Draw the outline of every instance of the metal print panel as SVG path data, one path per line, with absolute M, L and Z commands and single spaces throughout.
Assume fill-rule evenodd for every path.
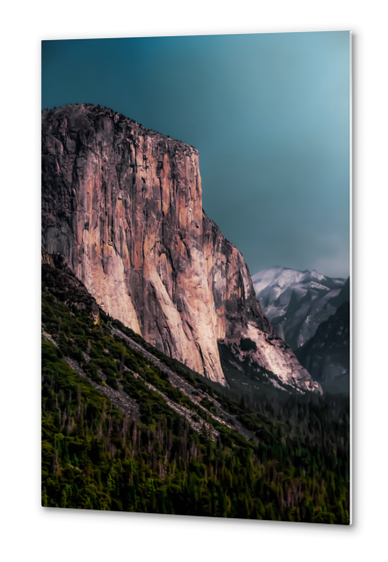
M 349 210 L 350 186 L 350 32 L 303 33 L 52 41 L 42 42 L 42 506 L 51 507 L 340 524 L 350 524 Z

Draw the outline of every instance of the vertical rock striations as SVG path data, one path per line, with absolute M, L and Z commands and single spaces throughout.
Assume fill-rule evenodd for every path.
M 235 354 L 244 353 L 239 347 L 240 338 L 248 338 L 255 342 L 256 349 L 248 351 L 259 363 L 302 388 L 320 388 L 299 364 L 287 345 L 273 336 L 272 326 L 262 312 L 256 298 L 249 272 L 240 252 L 224 238 L 217 227 L 202 210 L 202 194 L 198 150 L 185 144 L 163 136 L 105 108 L 83 105 L 73 105 L 42 113 L 42 245 L 49 253 L 62 253 L 70 268 L 107 312 L 143 336 L 146 340 L 169 355 L 180 360 L 194 370 L 221 384 L 226 384 L 218 352 L 218 340 L 233 347 Z

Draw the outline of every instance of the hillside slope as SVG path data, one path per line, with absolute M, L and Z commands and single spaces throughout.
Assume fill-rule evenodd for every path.
M 296 354 L 299 360 L 313 375 L 318 380 L 327 388 L 333 391 L 349 393 L 350 361 L 350 335 L 349 302 L 345 302 L 337 309 L 335 313 L 319 326 L 314 336 L 309 340 L 300 348 L 296 350 Z
M 300 271 L 282 267 L 275 267 L 256 273 L 252 278 L 257 297 L 263 310 L 273 325 L 276 335 L 284 339 L 294 351 L 301 346 L 314 335 L 319 325 L 330 317 L 342 303 L 350 299 L 342 290 L 348 282 L 343 279 L 325 276 L 316 271 Z
M 267 396 L 261 403 L 249 405 L 249 397 L 238 403 L 227 394 L 231 392 L 193 372 L 148 344 L 137 334 L 106 314 L 59 256 L 51 256 L 42 252 L 42 502 L 43 506 L 129 511 L 349 524 L 349 459 L 348 442 L 349 414 L 347 404 L 308 393 L 304 395 L 283 393 L 272 402 Z

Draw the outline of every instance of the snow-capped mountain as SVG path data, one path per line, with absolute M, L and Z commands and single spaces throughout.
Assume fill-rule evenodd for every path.
M 325 276 L 315 270 L 311 271 L 301 271 L 278 266 L 256 273 L 252 278 L 257 297 L 264 312 L 273 325 L 277 335 L 282 338 L 295 350 L 301 346 L 314 335 L 319 325 L 330 317 L 342 303 L 349 299 L 345 291 L 341 291 L 345 284 L 345 279 Z

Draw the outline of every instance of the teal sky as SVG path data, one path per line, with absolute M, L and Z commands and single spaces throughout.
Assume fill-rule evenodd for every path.
M 199 149 L 204 209 L 231 242 L 242 252 L 252 274 L 275 265 L 303 269 L 315 269 L 327 275 L 346 277 L 349 273 L 349 197 L 350 33 L 332 32 L 146 38 L 43 41 L 42 46 L 42 108 L 85 102 L 107 106 L 150 128 L 192 145 Z

